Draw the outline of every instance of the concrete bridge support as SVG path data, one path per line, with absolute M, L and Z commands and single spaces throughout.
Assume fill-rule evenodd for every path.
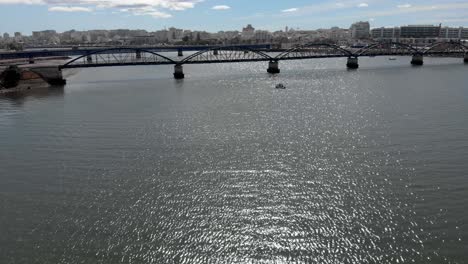
M 468 64 L 468 53 L 465 53 L 464 58 L 464 63 Z
M 34 72 L 41 76 L 45 81 L 52 85 L 65 85 L 66 81 L 63 77 L 62 72 L 60 68 L 56 66 L 52 66 L 48 67 L 43 67 L 31 68 L 30 71 Z
M 177 79 L 184 79 L 185 76 L 183 70 L 183 65 L 180 65 L 178 64 L 174 66 L 174 78 Z
M 268 66 L 267 72 L 272 74 L 276 74 L 280 73 L 279 65 L 279 61 L 270 61 L 269 64 L 269 68 Z
M 421 54 L 414 54 L 411 61 L 411 64 L 417 66 L 422 66 L 424 64 L 423 55 Z
M 358 58 L 356 57 L 348 57 L 347 63 L 346 65 L 348 69 L 358 69 L 359 67 Z
M 141 59 L 142 58 L 141 53 L 140 49 L 139 51 L 138 49 L 136 52 L 136 59 Z
M 183 54 L 183 50 L 181 49 L 178 50 L 178 55 L 179 57 L 183 57 L 184 55 Z

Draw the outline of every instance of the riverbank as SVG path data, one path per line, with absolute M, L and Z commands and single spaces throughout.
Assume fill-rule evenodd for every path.
M 19 84 L 15 87 L 11 88 L 0 88 L 0 96 L 10 94 L 12 93 L 25 92 L 38 89 L 49 88 L 51 85 L 41 79 L 32 79 L 28 80 L 21 80 Z
M 30 64 L 29 59 L 25 59 L 24 58 L 20 59 L 16 59 L 0 60 L 0 66 L 19 65 Z M 71 58 L 72 57 L 64 56 L 56 56 L 54 57 L 42 57 L 34 58 L 34 62 L 36 63 L 40 62 L 53 61 L 57 60 L 62 61 L 70 60 Z

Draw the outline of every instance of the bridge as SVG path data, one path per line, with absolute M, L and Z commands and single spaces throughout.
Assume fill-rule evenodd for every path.
M 121 47 L 101 49 L 86 53 L 56 68 L 57 73 L 49 74 L 50 68 L 45 75 L 43 70 L 42 75 L 53 77 L 46 79 L 52 83 L 64 83 L 61 72 L 62 69 L 79 68 L 123 66 L 150 65 L 174 65 L 174 79 L 181 79 L 185 77 L 183 69 L 183 65 L 192 64 L 229 63 L 242 62 L 258 62 L 263 61 L 268 62 L 267 72 L 274 74 L 280 73 L 279 61 L 325 58 L 347 58 L 347 69 L 359 69 L 359 57 L 390 56 L 412 56 L 411 65 L 420 66 L 424 64 L 424 57 L 430 56 L 463 58 L 464 62 L 468 64 L 468 47 L 458 42 L 442 42 L 421 48 L 417 48 L 407 44 L 396 42 L 379 42 L 360 49 L 346 49 L 333 44 L 319 43 L 304 44 L 281 52 L 255 49 L 248 46 L 228 46 L 212 47 L 199 51 L 179 60 L 167 56 L 149 49 L 134 47 Z
M 74 47 L 58 46 L 52 47 L 42 47 L 24 51 L 12 52 L 0 52 L 0 60 L 25 59 L 35 60 L 33 58 L 46 57 L 53 57 L 76 56 L 82 56 L 99 51 L 104 53 L 108 50 L 111 50 L 117 47 L 90 47 L 76 46 Z M 218 46 L 200 45 L 195 45 L 193 46 L 155 46 L 133 47 L 134 49 L 142 48 L 149 51 L 156 52 L 166 52 L 177 51 L 179 56 L 183 56 L 183 51 L 196 51 L 210 49 Z M 271 49 L 271 44 L 253 44 L 251 45 L 236 45 L 236 47 L 262 50 Z

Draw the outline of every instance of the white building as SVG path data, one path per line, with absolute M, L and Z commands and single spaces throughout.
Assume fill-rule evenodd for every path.
M 351 37 L 354 39 L 366 39 L 370 37 L 370 26 L 369 22 L 365 22 L 359 21 L 361 22 L 357 22 L 351 25 L 350 32 L 351 30 Z
M 167 39 L 170 41 L 168 42 L 173 42 L 182 41 L 182 39 L 184 35 L 184 31 L 183 29 L 179 29 L 172 27 L 170 27 L 168 32 Z
M 231 40 L 239 37 L 240 36 L 240 32 L 238 31 L 224 31 L 223 34 L 223 38 L 228 39 L 226 40 Z
M 269 31 L 261 30 L 256 30 L 254 34 L 254 40 L 258 43 L 271 43 L 273 38 L 273 36 Z
M 401 31 L 399 27 L 387 28 L 384 27 L 380 28 L 376 28 L 371 30 L 371 35 L 373 39 L 378 39 L 395 40 L 399 39 L 401 35 Z
M 444 27 L 440 29 L 440 32 L 439 37 L 445 39 L 451 40 L 455 40 L 468 39 L 468 28 L 458 27 L 459 28 Z
M 22 41 L 23 38 L 21 33 L 19 32 L 15 32 L 14 35 L 15 41 L 18 42 Z
M 329 30 L 329 34 L 328 38 L 329 38 L 336 41 L 343 40 L 348 40 L 350 37 L 350 30 L 337 27 L 333 27 Z
M 164 42 L 168 41 L 168 35 L 170 33 L 166 30 L 160 30 L 155 32 L 154 31 L 154 36 L 157 42 Z

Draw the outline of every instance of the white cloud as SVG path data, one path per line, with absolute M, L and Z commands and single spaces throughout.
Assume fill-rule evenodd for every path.
M 42 4 L 45 3 L 41 0 L 0 0 L 0 4 Z
M 154 12 L 149 12 L 142 15 L 149 15 L 156 18 L 170 18 L 173 16 L 170 14 L 158 11 L 152 11 Z
M 402 5 L 397 5 L 398 8 L 410 8 L 413 6 L 410 4 L 400 4 Z
M 281 11 L 284 13 L 296 12 L 300 9 L 297 8 L 291 8 L 287 9 Z
M 205 0 L 0 0 L 0 5 L 5 4 L 18 4 L 41 5 L 50 5 L 49 11 L 74 12 L 85 12 L 94 9 L 110 9 L 111 12 L 118 10 L 131 13 L 135 15 L 147 15 L 158 18 L 167 18 L 172 17 L 172 15 L 160 10 L 164 9 L 174 11 L 181 11 L 194 8 L 197 3 L 204 1 Z
M 349 9 L 353 9 L 360 6 L 363 7 L 368 7 L 371 3 L 379 1 L 385 1 L 383 0 L 337 0 L 333 1 L 322 1 L 322 3 L 304 6 L 298 8 L 292 9 L 288 12 L 289 9 L 285 10 L 277 16 L 284 17 L 295 17 L 314 14 L 321 14 L 321 15 L 339 10 Z
M 224 5 L 215 5 L 217 6 L 213 6 L 212 9 L 215 10 L 227 10 L 231 8 L 230 6 Z
M 146 15 L 151 16 L 155 18 L 171 18 L 172 16 L 171 14 L 163 12 L 160 11 L 151 6 L 129 6 L 131 7 L 123 6 L 119 6 L 121 7 L 120 11 L 122 12 L 126 12 L 131 13 L 138 16 L 144 16 Z
M 448 3 L 428 5 L 421 5 L 415 6 L 409 5 L 403 5 L 397 9 L 392 10 L 384 11 L 373 12 L 371 15 L 375 17 L 392 16 L 407 14 L 415 13 L 432 12 L 439 12 L 447 10 L 457 10 L 468 9 L 468 3 L 452 2 L 453 3 Z
M 53 6 L 55 7 L 50 7 L 48 10 L 52 12 L 91 12 L 92 10 L 92 9 L 85 7 L 67 6 Z

